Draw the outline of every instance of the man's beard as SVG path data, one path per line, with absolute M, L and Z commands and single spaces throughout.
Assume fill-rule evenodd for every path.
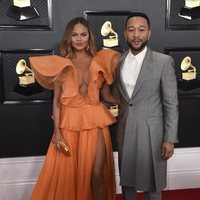
M 147 40 L 143 42 L 142 42 L 141 46 L 137 48 L 134 48 L 132 44 L 133 43 L 131 43 L 127 41 L 127 43 L 128 47 L 132 50 L 131 51 L 137 52 L 141 52 L 147 44 L 148 42 L 148 40 Z

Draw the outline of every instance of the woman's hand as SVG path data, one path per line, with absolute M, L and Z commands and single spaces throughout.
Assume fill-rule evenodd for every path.
M 61 141 L 65 143 L 65 141 L 60 130 L 56 131 L 54 131 L 52 139 L 52 141 L 56 148 L 60 151 L 60 146 L 59 142 Z

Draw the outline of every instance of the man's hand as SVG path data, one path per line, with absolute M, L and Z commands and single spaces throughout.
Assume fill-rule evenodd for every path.
M 170 142 L 164 142 L 162 145 L 162 157 L 164 160 L 168 160 L 174 153 L 174 144 Z

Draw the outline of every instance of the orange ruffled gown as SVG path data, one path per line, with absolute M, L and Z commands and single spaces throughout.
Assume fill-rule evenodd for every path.
M 53 89 L 53 82 L 58 80 L 62 82 L 62 92 L 60 100 L 62 104 L 61 113 L 61 121 L 60 126 L 64 138 L 70 149 L 70 156 L 66 156 L 57 150 L 51 141 L 46 157 L 46 158 L 35 187 L 31 196 L 31 200 L 92 200 L 91 191 L 91 176 L 93 164 L 95 157 L 96 146 L 98 129 L 101 128 L 105 140 L 106 148 L 106 158 L 104 170 L 104 180 L 106 185 L 108 200 L 115 200 L 115 182 L 114 163 L 112 146 L 108 126 L 116 122 L 115 118 L 114 118 L 103 104 L 99 102 L 99 92 L 104 79 L 109 84 L 111 84 L 113 80 L 110 64 L 112 58 L 117 52 L 110 50 L 101 50 L 96 54 L 91 63 L 89 69 L 89 81 L 87 97 L 85 100 L 79 93 L 79 82 L 77 69 L 69 59 L 54 55 L 52 56 L 46 56 L 30 57 L 31 65 L 35 75 L 36 80 L 44 87 L 48 89 Z

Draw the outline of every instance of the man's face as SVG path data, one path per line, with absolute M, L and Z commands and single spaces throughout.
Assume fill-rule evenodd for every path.
M 142 17 L 136 16 L 137 17 L 133 17 L 128 20 L 124 34 L 128 45 L 131 49 L 132 53 L 135 55 L 142 51 L 146 45 L 150 37 L 151 32 L 149 29 L 148 23 L 147 23 L 146 19 Z

